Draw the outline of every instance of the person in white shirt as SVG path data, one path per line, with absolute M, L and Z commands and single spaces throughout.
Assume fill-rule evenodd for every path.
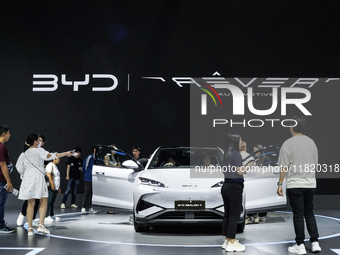
M 32 223 L 35 203 L 36 198 L 40 200 L 39 215 L 39 225 L 37 231 L 38 233 L 47 234 L 51 232 L 44 226 L 48 197 L 48 190 L 45 177 L 46 175 L 44 168 L 44 160 L 49 161 L 58 158 L 72 155 L 71 151 L 67 151 L 62 153 L 50 153 L 42 148 L 38 148 L 39 143 L 37 134 L 32 134 L 27 137 L 24 148 L 24 152 L 20 154 L 16 164 L 17 171 L 22 177 L 18 198 L 21 200 L 28 200 L 27 212 L 28 230 L 28 236 L 31 237 L 35 234 Z
M 29 201 L 25 200 L 22 206 L 21 212 L 19 214 L 17 220 L 17 226 L 23 226 L 27 211 L 28 202 Z M 45 138 L 43 134 L 38 134 L 38 139 L 39 143 L 37 147 L 40 148 L 44 146 L 45 142 Z M 38 199 L 36 199 L 34 209 L 33 219 L 35 219 L 40 206 L 40 200 Z
M 55 220 L 57 221 L 61 219 L 58 217 L 54 217 L 54 203 L 58 194 L 61 194 L 60 183 L 60 173 L 57 166 L 60 162 L 60 158 L 58 158 L 51 160 L 53 161 L 46 165 L 46 173 L 49 179 L 48 196 L 48 200 L 45 223 L 46 222 L 52 222 Z
M 247 151 L 247 143 L 244 141 L 242 141 L 241 146 L 239 151 L 242 157 L 242 159 L 244 159 L 250 155 Z M 254 164 L 255 159 L 253 157 L 249 157 L 247 160 L 243 161 L 243 165 L 245 166 L 253 166 Z M 249 165 L 248 164 L 249 162 Z

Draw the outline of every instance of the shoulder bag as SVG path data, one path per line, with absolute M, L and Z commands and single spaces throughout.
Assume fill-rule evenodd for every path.
M 49 183 L 49 179 L 47 175 L 46 176 L 46 172 L 43 172 L 30 161 L 25 153 L 24 153 L 26 158 L 30 163 L 31 164 L 40 172 L 44 175 L 45 180 L 48 185 Z

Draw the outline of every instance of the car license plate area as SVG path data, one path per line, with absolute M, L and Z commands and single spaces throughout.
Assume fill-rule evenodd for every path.
M 180 210 L 200 210 L 205 209 L 205 201 L 189 200 L 185 200 L 181 201 L 175 201 L 175 209 Z

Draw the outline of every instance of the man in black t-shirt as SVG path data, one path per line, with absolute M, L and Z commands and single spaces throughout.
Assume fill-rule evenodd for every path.
M 148 161 L 148 160 L 149 159 L 140 157 L 140 147 L 136 146 L 135 145 L 132 149 L 132 153 L 135 160 L 136 160 L 145 167 Z
M 74 150 L 74 155 L 68 158 L 67 162 L 66 163 L 67 167 L 66 176 L 66 180 L 68 180 L 67 188 L 65 192 L 62 200 L 61 209 L 65 209 L 67 205 L 65 205 L 69 192 L 72 190 L 71 208 L 77 208 L 79 207 L 75 204 L 77 189 L 80 182 L 80 173 L 82 170 L 82 159 L 79 158 L 81 154 L 81 149 L 77 146 Z

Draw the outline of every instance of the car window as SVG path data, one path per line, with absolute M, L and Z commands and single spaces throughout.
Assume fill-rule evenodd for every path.
M 127 160 L 131 160 L 130 156 L 129 156 L 124 153 L 120 151 L 118 151 L 111 147 L 101 147 L 100 146 L 99 151 L 97 154 L 97 161 L 96 159 L 97 165 L 112 167 L 121 167 L 122 163 Z
M 149 168 L 168 168 L 170 167 L 183 168 L 199 166 L 204 166 L 205 164 L 219 166 L 222 164 L 223 153 L 217 148 L 160 148 L 156 153 L 151 160 Z
M 252 153 L 251 155 L 256 161 L 256 165 L 261 166 L 276 166 L 278 161 L 279 151 L 280 147 L 278 146 L 267 146 L 257 152 Z

